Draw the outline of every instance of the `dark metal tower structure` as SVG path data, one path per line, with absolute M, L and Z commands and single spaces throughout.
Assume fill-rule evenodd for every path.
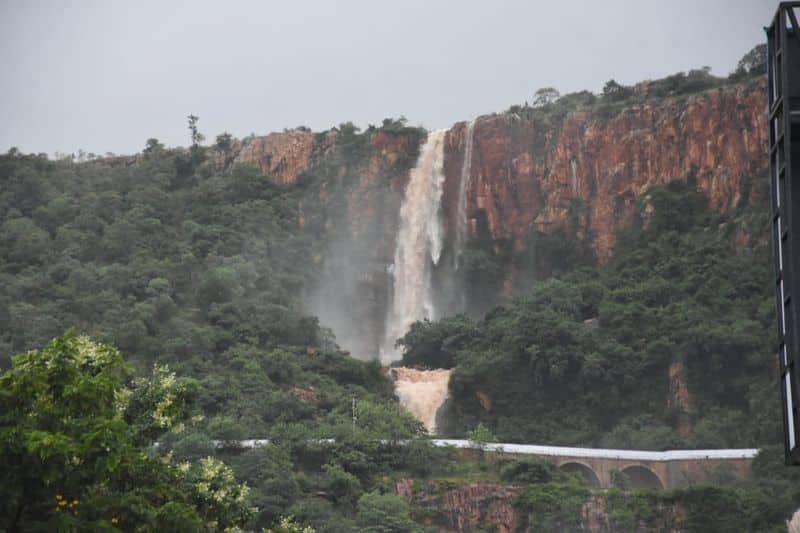
M 800 364 L 800 331 L 798 321 L 800 314 L 800 194 L 800 25 L 797 20 L 800 13 L 800 1 L 780 3 L 771 25 L 766 29 L 768 38 L 769 126 L 772 218 L 772 235 L 778 329 L 778 357 L 780 366 L 784 421 L 784 439 L 787 464 L 800 464 Z

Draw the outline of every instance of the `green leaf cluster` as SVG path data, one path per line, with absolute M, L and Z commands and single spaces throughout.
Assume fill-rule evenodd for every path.
M 0 528 L 8 531 L 27 530 L 101 531 L 119 528 L 130 531 L 201 531 L 245 524 L 251 512 L 246 500 L 246 487 L 237 484 L 228 466 L 209 458 L 197 465 L 174 465 L 169 457 L 151 454 L 152 440 L 173 428 L 184 417 L 189 390 L 172 374 L 157 368 L 152 377 L 128 383 L 131 369 L 115 348 L 69 332 L 39 349 L 15 357 L 12 368 L 0 374 Z

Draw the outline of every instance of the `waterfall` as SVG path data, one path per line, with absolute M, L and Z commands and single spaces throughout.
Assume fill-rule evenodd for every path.
M 396 339 L 404 335 L 414 321 L 436 317 L 431 287 L 431 269 L 438 263 L 442 249 L 443 232 L 440 213 L 440 207 L 444 177 L 443 172 L 445 130 L 430 132 L 421 149 L 417 163 L 411 171 L 400 211 L 400 220 L 392 270 L 392 300 L 387 319 L 385 340 L 379 357 L 384 364 L 400 359 L 400 353 L 394 346 Z
M 472 155 L 473 145 L 473 135 L 476 119 L 474 119 L 467 124 L 464 139 L 464 153 L 461 171 L 458 195 L 454 253 L 454 267 L 457 271 L 460 266 L 460 260 L 464 250 L 468 235 L 467 218 L 467 195 L 471 174 Z
M 421 370 L 401 367 L 391 368 L 391 377 L 395 385 L 395 391 L 401 403 L 416 418 L 424 424 L 429 433 L 436 434 L 436 414 L 445 401 L 448 395 L 448 386 L 451 369 Z

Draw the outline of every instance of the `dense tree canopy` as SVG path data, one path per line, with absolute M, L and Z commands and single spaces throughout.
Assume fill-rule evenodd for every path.
M 529 295 L 492 310 L 478 323 L 463 317 L 414 324 L 400 343 L 405 349 L 404 362 L 435 367 L 454 367 L 447 432 L 455 437 L 485 421 L 502 441 L 595 445 L 629 448 L 714 447 L 756 446 L 779 440 L 779 417 L 768 352 L 773 316 L 768 270 L 768 252 L 764 237 L 754 236 L 754 245 L 737 246 L 732 237 L 745 229 L 767 235 L 755 225 L 761 223 L 756 208 L 745 208 L 724 217 L 707 209 L 705 200 L 689 180 L 654 188 L 641 199 L 639 224 L 620 237 L 616 253 L 607 265 L 582 267 L 536 285 Z M 683 408 L 667 401 L 673 395 L 675 373 L 689 392 L 690 405 Z M 682 416 L 690 416 L 691 433 L 678 434 Z
M 521 487 L 515 504 L 532 527 L 551 531 L 571 527 L 590 490 L 546 461 L 479 462 L 430 445 L 420 424 L 398 405 L 379 365 L 351 359 L 300 302 L 321 274 L 324 248 L 349 228 L 330 222 L 344 216 L 351 186 L 372 157 L 371 135 L 408 135 L 406 146 L 388 166 L 387 176 L 405 173 L 414 163 L 424 130 L 409 127 L 404 116 L 361 131 L 348 121 L 335 128 L 335 142 L 320 165 L 301 174 L 295 184 L 278 184 L 254 165 L 233 163 L 233 146 L 251 141 L 220 134 L 212 148 L 204 147 L 195 116 L 189 116 L 191 148 L 170 149 L 152 137 L 137 156 L 54 160 L 13 150 L 0 156 L 0 447 L 0 531 L 90 530 L 199 531 L 239 527 L 279 532 L 416 531 L 431 515 L 394 494 L 397 482 L 413 478 L 415 495 L 424 481 L 444 476 L 446 484 L 482 481 L 511 483 Z M 765 196 L 745 179 L 741 205 L 724 216 L 711 210 L 691 180 L 653 188 L 641 197 L 634 227 L 618 237 L 615 256 L 605 265 L 595 263 L 585 209 L 576 199 L 567 226 L 551 234 L 533 233 L 526 249 L 478 238 L 466 245 L 459 270 L 476 313 L 416 323 L 399 342 L 407 365 L 453 368 L 444 431 L 482 444 L 493 440 L 641 448 L 757 446 L 778 440 L 779 422 L 768 349 L 773 317 L 762 210 Z M 607 495 L 612 522 L 623 530 L 647 522 L 673 504 L 684 510 L 681 524 L 687 531 L 734 530 L 740 523 L 755 531 L 779 525 L 799 499 L 796 479 L 775 467 L 777 460 L 766 453 L 757 459 L 753 484 L 687 490 L 655 496 L 621 490 Z M 727 80 L 700 68 L 631 88 L 609 80 L 600 96 L 587 91 L 561 96 L 553 88 L 542 89 L 534 106 L 511 108 L 546 125 L 575 110 L 590 110 L 598 120 L 646 98 L 683 95 L 763 75 L 763 52 L 754 48 Z M 533 290 L 496 308 L 508 265 L 528 275 Z M 269 436 L 270 444 L 247 450 L 234 446 L 238 439 Z
M 12 368 L 0 376 L 0 510 L 5 531 L 97 531 L 114 529 L 191 531 L 214 530 L 247 522 L 251 512 L 246 500 L 248 487 L 237 484 L 230 469 L 216 459 L 206 458 L 195 464 L 172 462 L 168 456 L 155 456 L 147 449 L 157 437 L 172 429 L 187 416 L 193 383 L 176 377 L 166 369 L 157 366 L 151 377 L 128 382 L 130 369 L 116 349 L 68 332 L 42 348 L 15 357 Z
M 10 355 L 39 348 L 58 337 L 38 358 L 86 341 L 59 337 L 69 326 L 100 341 L 116 345 L 127 355 L 127 365 L 111 347 L 115 362 L 99 376 L 117 379 L 104 390 L 129 390 L 130 407 L 121 416 L 101 397 L 86 409 L 86 424 L 107 424 L 118 440 L 120 464 L 113 467 L 120 485 L 137 487 L 148 500 L 140 515 L 121 516 L 105 513 L 135 505 L 123 497 L 117 507 L 103 507 L 92 484 L 112 474 L 76 467 L 73 473 L 91 477 L 70 482 L 63 495 L 99 509 L 79 514 L 97 529 L 113 517 L 127 524 L 167 524 L 160 530 L 196 530 L 201 523 L 239 523 L 255 529 L 272 525 L 291 512 L 308 524 L 354 523 L 357 499 L 348 499 L 320 515 L 313 494 L 328 491 L 341 472 L 358 480 L 358 494 L 392 471 L 429 469 L 430 446 L 397 449 L 390 442 L 422 435 L 422 426 L 397 404 L 378 364 L 354 360 L 339 350 L 330 334 L 302 310 L 300 297 L 317 270 L 323 235 L 300 231 L 297 206 L 304 191 L 317 186 L 317 177 L 308 174 L 297 185 L 279 185 L 250 165 L 216 165 L 232 140 L 222 135 L 213 150 L 196 143 L 190 152 L 165 148 L 157 139 L 149 139 L 141 155 L 79 162 L 11 152 L 0 156 L 0 366 L 9 372 L 5 382 L 10 387 L 19 373 Z M 12 429 L 38 406 L 30 405 L 14 414 L 3 409 L 9 449 L 2 459 L 9 465 L 8 476 L 30 476 L 32 485 L 25 489 L 17 477 L 5 484 L 3 517 L 40 518 L 48 525 L 57 503 L 44 467 L 68 474 L 61 466 L 84 443 L 77 431 L 102 429 L 74 424 L 63 443 L 60 428 L 43 445 L 41 429 L 31 428 L 30 446 L 60 451 L 37 470 L 24 461 L 36 456 Z M 180 486 L 227 486 L 231 472 L 206 457 L 222 455 L 248 487 L 246 516 L 219 507 L 217 491 L 198 495 Z M 182 376 L 188 402 L 182 404 L 180 429 L 152 423 L 151 415 L 173 371 Z M 330 153 L 331 166 L 349 165 L 368 145 L 366 135 L 344 126 L 342 150 Z M 216 449 L 212 441 L 270 437 L 275 444 L 256 450 L 230 453 Z M 160 453 L 172 452 L 174 466 L 161 469 L 159 460 L 143 452 L 158 438 Z M 329 449 L 308 449 L 309 440 L 335 437 L 342 443 Z M 79 369 L 65 365 L 60 380 L 78 379 Z M 359 417 L 354 431 L 350 406 L 355 397 Z M 392 121 L 388 127 L 404 130 L 404 121 Z M 175 470 L 185 462 L 194 466 L 185 473 Z M 80 406 L 70 406 L 74 422 Z

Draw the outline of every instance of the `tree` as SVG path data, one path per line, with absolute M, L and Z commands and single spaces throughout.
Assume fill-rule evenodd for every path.
M 237 484 L 235 478 L 233 470 L 222 461 L 212 457 L 206 457 L 195 463 L 184 463 L 178 467 L 186 474 L 184 479 L 188 486 L 191 495 L 190 499 L 196 506 L 200 515 L 204 518 L 206 524 L 217 530 L 228 526 L 246 523 L 255 510 L 250 508 L 248 504 L 249 486 Z
M 551 103 L 557 100 L 560 96 L 559 91 L 552 87 L 545 87 L 537 90 L 534 94 L 533 107 L 540 107 Z
M 221 152 L 226 153 L 231 149 L 233 141 L 233 137 L 230 133 L 224 132 L 216 137 L 216 141 L 215 146 L 217 150 Z
M 131 370 L 116 349 L 70 331 L 41 348 L 15 357 L 12 368 L 0 376 L 0 528 L 10 532 L 24 530 L 102 530 L 115 526 L 176 531 L 195 531 L 203 519 L 207 528 L 241 524 L 250 516 L 244 501 L 247 489 L 235 483 L 229 470 L 212 460 L 198 465 L 174 465 L 167 459 L 145 454 L 144 442 L 148 445 L 175 425 L 186 412 L 187 387 L 173 374 L 160 367 L 151 378 L 132 382 L 132 389 L 124 386 Z
M 225 302 L 229 300 L 240 291 L 239 277 L 237 272 L 234 268 L 226 266 L 221 266 L 210 270 L 206 273 L 200 284 L 198 291 L 199 300 L 202 305 L 206 306 L 214 302 Z
M 384 118 L 382 122 L 381 129 L 385 131 L 396 132 L 402 132 L 406 128 L 407 124 L 407 118 L 401 115 L 400 118 L 396 119 L 390 117 L 388 118 Z
M 11 260 L 26 264 L 35 264 L 41 261 L 49 248 L 51 241 L 50 236 L 31 219 L 22 217 L 8 220 L 0 226 L 0 244 L 5 250 L 5 255 Z
M 503 463 L 500 470 L 501 479 L 508 482 L 517 483 L 547 483 L 553 481 L 557 473 L 555 465 L 551 462 L 545 459 L 538 457 L 530 457 L 525 459 L 508 461 Z
M 350 121 L 342 123 L 338 126 L 339 133 L 345 138 L 349 138 L 356 135 L 360 129 L 359 127 L 354 124 Z
M 192 145 L 193 147 L 197 146 L 205 140 L 204 134 L 199 133 L 198 129 L 197 124 L 199 117 L 191 114 L 187 117 L 188 119 L 188 123 L 191 136 Z
M 338 504 L 354 504 L 362 492 L 362 487 L 357 477 L 346 471 L 339 464 L 327 464 L 322 467 L 328 480 L 327 487 L 334 500 Z
M 633 92 L 631 88 L 620 84 L 613 79 L 609 79 L 605 84 L 603 88 L 603 97 L 611 101 L 620 101 L 625 99 L 630 96 Z
M 735 79 L 741 79 L 750 76 L 761 75 L 765 75 L 767 71 L 767 53 L 766 44 L 762 43 L 757 45 L 744 55 L 737 64 L 737 67 L 731 77 Z
M 357 520 L 359 525 L 359 531 L 366 533 L 414 533 L 421 530 L 410 517 L 407 504 L 402 497 L 389 494 L 380 494 L 376 492 L 371 492 L 363 495 L 358 502 Z
M 154 138 L 150 138 L 146 141 L 146 145 L 143 151 L 144 154 L 150 155 L 154 155 L 163 151 L 164 145 L 157 140 L 159 139 Z
M 241 454 L 234 460 L 234 467 L 242 480 L 251 488 L 251 501 L 258 509 L 251 524 L 257 528 L 267 526 L 283 515 L 289 507 L 301 493 L 301 488 L 295 478 L 293 471 L 293 464 L 287 447 L 269 444 L 248 451 Z
M 309 526 L 303 526 L 295 521 L 294 517 L 290 516 L 288 517 L 284 517 L 280 520 L 278 525 L 263 531 L 263 533 L 315 533 L 315 530 Z
M 479 449 L 481 462 L 485 457 L 485 453 L 489 443 L 496 443 L 497 439 L 490 429 L 481 422 L 472 430 L 467 433 L 466 437 L 471 444 Z
M 398 340 L 396 344 L 403 347 L 403 364 L 408 365 L 421 365 L 433 368 L 452 368 L 456 363 L 457 351 L 471 342 L 475 331 L 475 324 L 465 315 L 457 315 L 453 317 L 445 318 L 438 322 L 432 322 L 427 319 L 413 323 L 406 334 Z

